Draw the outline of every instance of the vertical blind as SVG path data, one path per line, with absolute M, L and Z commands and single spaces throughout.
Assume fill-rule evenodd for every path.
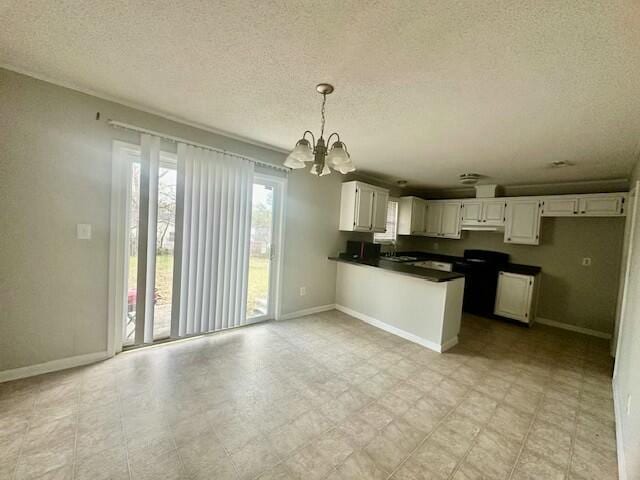
M 176 260 L 174 264 L 174 290 L 171 333 L 172 337 L 179 337 L 240 326 L 245 323 L 248 279 L 252 196 L 254 165 L 251 161 L 240 159 L 219 152 L 179 143 L 177 159 L 178 176 L 176 227 Z
M 153 328 L 155 277 L 156 242 L 158 180 L 160 149 L 160 138 L 153 135 L 141 134 L 141 164 L 138 247 L 138 264 L 136 294 L 136 343 L 149 343 L 153 341 Z

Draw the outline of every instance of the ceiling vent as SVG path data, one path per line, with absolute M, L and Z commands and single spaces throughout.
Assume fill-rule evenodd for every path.
M 463 185 L 475 185 L 478 181 L 480 178 L 482 176 L 476 173 L 464 173 L 459 175 L 459 182 Z

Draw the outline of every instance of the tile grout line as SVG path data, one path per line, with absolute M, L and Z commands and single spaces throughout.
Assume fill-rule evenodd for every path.
M 387 478 L 388 480 L 392 478 L 402 467 L 406 463 L 408 459 L 412 457 L 415 452 L 425 444 L 434 433 L 456 410 L 467 398 L 470 394 L 472 390 L 472 387 L 468 387 L 467 391 L 463 397 L 455 404 L 431 430 L 418 444 L 400 463 L 390 474 Z M 444 377 L 436 386 L 437 387 L 441 383 L 448 377 Z
M 40 391 L 40 384 L 38 387 L 38 395 L 33 399 L 31 407 L 29 416 L 29 420 L 27 420 L 27 427 L 25 431 L 14 468 L 11 477 L 13 480 L 17 480 L 18 470 L 20 463 L 21 458 L 22 458 L 28 434 L 32 427 L 32 422 L 37 402 L 37 398 L 41 392 Z
M 484 431 L 488 429 L 489 424 L 495 415 L 497 410 L 502 404 L 508 393 L 514 385 L 513 380 L 508 390 L 503 394 L 501 399 L 497 403 L 490 417 L 481 428 L 473 440 L 469 448 L 467 449 L 450 474 L 447 478 L 452 479 L 462 466 L 468 457 L 473 447 L 477 444 L 478 438 Z M 488 377 L 490 374 L 487 374 Z
M 77 452 L 78 440 L 79 418 L 79 411 L 75 414 L 76 418 L 74 422 L 74 443 L 73 460 L 71 466 L 71 480 L 75 480 L 76 474 L 76 470 L 78 459 Z M 79 403 L 79 398 L 77 402 Z M 78 406 L 79 409 L 79 404 Z
M 571 439 L 570 450 L 568 461 L 566 468 L 566 478 L 569 478 L 571 471 L 574 452 L 575 444 L 578 428 L 578 419 L 580 411 L 580 407 L 584 390 L 585 381 L 584 368 L 585 370 L 586 356 L 582 363 L 581 382 L 576 411 L 574 421 L 574 426 Z
M 338 425 L 331 425 L 333 426 L 323 432 L 315 438 L 291 452 L 291 454 L 281 461 L 284 463 L 286 459 L 290 458 L 295 454 L 304 448 L 309 445 L 320 436 L 330 431 L 338 428 Z M 356 449 L 348 456 L 338 465 L 331 468 L 323 478 L 327 478 L 330 474 L 340 466 L 346 462 L 350 457 L 357 453 L 361 452 L 367 445 L 359 447 Z M 349 415 L 355 415 L 377 402 L 379 398 L 374 398 L 372 397 L 371 401 L 365 404 L 361 407 L 352 412 L 349 413 Z M 404 380 L 399 380 L 391 387 L 390 387 L 383 392 L 387 392 Z M 380 371 L 365 379 L 363 382 L 368 380 L 382 371 L 381 369 Z M 376 429 L 376 435 L 383 429 Z M 290 470 L 286 464 L 285 467 L 290 473 Z M 362 393 L 369 396 L 366 394 L 359 389 L 358 390 Z M 359 384 L 355 384 L 354 387 L 358 388 L 357 385 Z
M 367 445 L 360 446 L 356 449 L 349 455 L 338 465 L 331 468 L 329 472 L 322 478 L 326 478 L 332 474 L 338 467 L 342 465 L 351 457 L 357 453 L 361 452 L 373 441 L 375 437 L 374 436 Z M 380 400 L 380 397 L 376 398 L 372 398 L 372 400 L 360 408 L 349 414 L 350 415 L 354 415 Z M 390 387 L 383 392 L 384 393 L 389 391 L 400 383 L 408 381 L 406 379 L 400 379 L 391 387 Z M 376 436 L 387 426 L 395 420 L 394 418 L 391 422 L 381 429 L 376 429 Z M 418 402 L 422 398 L 428 394 L 425 391 L 414 404 Z M 380 370 L 378 373 L 382 372 L 387 373 L 386 370 Z M 367 378 L 367 379 L 371 378 L 377 374 L 377 373 Z M 338 428 L 338 426 L 334 426 L 334 428 Z M 357 384 L 354 386 L 357 387 Z M 441 381 L 445 379 L 443 378 Z M 295 450 L 298 451 L 299 449 Z
M 546 397 L 546 393 L 547 392 L 543 391 L 541 397 L 538 402 L 534 411 L 526 433 L 523 439 L 519 450 L 512 467 L 506 479 L 507 480 L 511 480 L 518 466 L 521 457 L 526 445 L 534 424 L 542 407 L 544 401 Z

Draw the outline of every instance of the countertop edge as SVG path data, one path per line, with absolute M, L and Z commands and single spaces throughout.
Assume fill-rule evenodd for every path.
M 457 279 L 464 278 L 463 274 L 451 272 L 444 272 L 437 270 L 420 267 L 412 267 L 420 270 L 413 272 L 404 270 L 397 268 L 402 266 L 402 263 L 393 264 L 388 266 L 383 266 L 345 258 L 335 257 L 328 257 L 328 260 L 349 264 L 373 268 L 384 270 L 393 273 L 395 273 L 435 283 L 443 283 Z M 423 270 L 425 274 L 421 274 Z

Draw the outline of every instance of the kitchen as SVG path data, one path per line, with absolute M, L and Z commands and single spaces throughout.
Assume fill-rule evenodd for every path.
M 392 269 L 399 265 L 412 269 L 421 268 L 426 272 L 443 271 L 465 276 L 463 310 L 467 313 L 529 326 L 536 322 L 603 338 L 611 338 L 618 306 L 618 288 L 621 252 L 624 238 L 627 193 L 611 191 L 616 185 L 601 186 L 604 193 L 586 193 L 575 186 L 552 186 L 524 189 L 502 189 L 494 185 L 482 185 L 450 192 L 431 192 L 431 200 L 426 200 L 424 195 L 405 195 L 396 187 L 384 188 L 355 180 L 342 184 L 340 231 L 370 232 L 374 235 L 358 233 L 339 257 L 343 261 L 375 263 L 378 268 Z M 351 303 L 349 299 L 341 298 L 339 289 L 337 302 Z M 367 316 L 376 318 L 375 312 L 369 312 Z M 396 230 L 390 237 L 388 231 Z

